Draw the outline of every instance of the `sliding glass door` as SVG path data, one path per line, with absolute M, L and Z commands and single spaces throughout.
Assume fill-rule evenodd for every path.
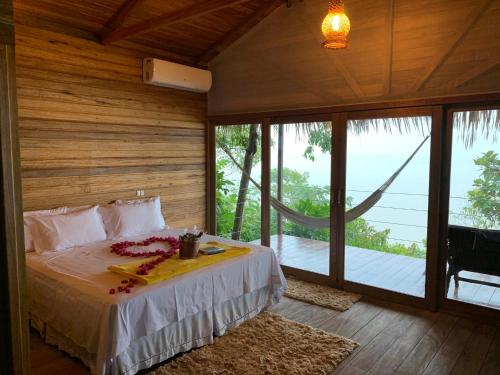
M 428 220 L 430 156 L 432 116 L 418 115 L 418 116 L 374 118 L 354 118 L 347 121 L 346 166 L 344 278 L 347 281 L 418 297 L 425 297 Z
M 261 124 L 227 125 L 215 126 L 213 130 L 215 167 L 213 180 L 215 201 L 214 213 L 215 219 L 214 234 L 229 239 L 265 244 L 269 235 L 270 244 L 282 265 L 292 269 L 299 270 L 328 277 L 330 273 L 330 207 L 332 140 L 332 121 L 297 122 L 278 124 L 270 124 L 266 121 Z M 263 165 L 269 165 L 270 202 L 268 207 L 269 219 L 269 228 L 264 228 L 265 223 L 262 204 L 265 193 Z M 262 148 L 267 142 L 269 154 Z
M 215 126 L 211 131 L 214 163 L 212 181 L 215 204 L 209 208 L 215 220 L 212 231 L 225 238 L 270 245 L 286 271 L 314 282 L 326 283 L 365 294 L 388 296 L 402 302 L 409 299 L 420 305 L 436 306 L 438 295 L 437 287 L 439 190 L 441 174 L 442 107 L 421 108 L 342 113 L 295 118 L 284 120 L 265 118 L 259 124 L 225 125 Z
M 446 254 L 446 268 L 445 297 L 450 300 L 500 309 L 500 112 L 498 108 L 468 111 L 454 111 L 449 118 L 450 135 L 448 141 L 451 141 L 450 183 L 448 207 L 447 245 L 444 250 Z
M 318 121 L 277 124 L 271 125 L 271 229 L 271 246 L 275 251 L 282 265 L 322 275 L 329 275 L 330 253 L 330 201 L 331 181 L 330 177 L 331 165 L 332 121 Z

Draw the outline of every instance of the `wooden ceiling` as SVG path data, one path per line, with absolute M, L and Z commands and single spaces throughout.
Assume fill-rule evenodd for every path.
M 500 0 L 346 0 L 346 10 L 352 22 L 348 48 L 341 50 L 326 50 L 320 46 L 323 39 L 320 28 L 325 12 L 326 0 L 308 0 L 289 9 L 280 8 L 211 62 L 210 68 L 214 73 L 214 84 L 209 96 L 209 114 L 220 114 L 282 110 L 347 104 L 448 96 L 466 94 L 500 92 Z
M 15 0 L 15 22 L 62 32 L 107 44 L 127 46 L 134 45 L 147 49 L 168 52 L 170 59 L 194 65 L 206 66 L 214 57 L 247 32 L 277 8 L 286 3 L 291 6 L 292 0 L 171 0 L 167 1 L 145 0 Z

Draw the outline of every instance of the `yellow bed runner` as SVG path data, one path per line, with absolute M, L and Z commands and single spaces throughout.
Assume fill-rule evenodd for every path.
M 191 259 L 180 259 L 178 254 L 157 266 L 146 275 L 136 275 L 138 266 L 149 261 L 147 260 L 141 260 L 119 265 L 114 265 L 107 267 L 111 271 L 120 274 L 129 278 L 134 278 L 145 284 L 152 284 L 172 278 L 207 266 L 250 253 L 251 249 L 247 247 L 237 247 L 215 241 L 210 241 L 200 245 L 200 249 L 211 247 L 222 247 L 226 252 L 210 255 L 204 255 L 199 253 L 197 258 Z M 150 260 L 155 258 L 148 258 Z

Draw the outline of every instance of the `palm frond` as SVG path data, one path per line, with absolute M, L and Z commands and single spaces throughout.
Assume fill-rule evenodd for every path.
M 455 112 L 453 118 L 453 130 L 459 137 L 463 141 L 466 148 L 470 148 L 475 142 L 480 134 L 484 140 L 491 140 L 495 143 L 498 142 L 500 133 L 500 119 L 499 110 L 482 110 L 480 111 L 473 111 Z
M 500 138 L 500 117 L 499 110 L 493 110 L 465 111 L 454 113 L 453 122 L 453 130 L 464 144 L 466 148 L 470 148 L 479 136 L 486 140 L 491 140 L 494 142 L 498 142 Z M 432 120 L 430 116 L 414 116 L 410 117 L 387 118 L 354 120 L 349 120 L 348 125 L 348 132 L 357 135 L 365 133 L 382 131 L 388 133 L 398 132 L 400 134 L 410 133 L 416 130 L 423 136 L 430 133 Z M 332 122 L 299 122 L 284 124 L 285 132 L 294 131 L 297 140 L 302 140 L 307 137 L 313 132 L 318 130 L 331 132 Z M 230 130 L 245 133 L 249 132 L 246 124 L 242 126 L 223 126 L 217 127 L 220 135 L 226 135 Z M 272 126 L 273 133 L 277 134 L 278 130 L 278 126 Z

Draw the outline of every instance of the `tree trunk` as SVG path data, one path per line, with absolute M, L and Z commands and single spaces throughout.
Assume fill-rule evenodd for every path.
M 246 173 L 242 173 L 240 183 L 233 227 L 231 238 L 234 240 L 239 240 L 243 222 L 243 215 L 249 183 L 249 178 L 252 169 L 254 156 L 257 150 L 257 139 L 258 135 L 257 130 L 257 125 L 250 125 L 248 142 L 245 154 L 243 168 Z

